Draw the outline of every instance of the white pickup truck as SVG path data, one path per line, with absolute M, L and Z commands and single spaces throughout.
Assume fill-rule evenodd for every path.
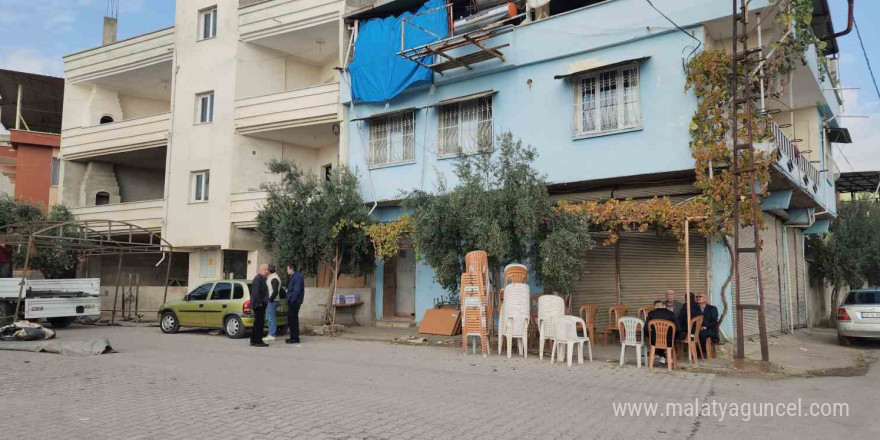
M 100 279 L 94 278 L 84 278 L 80 279 L 25 280 L 25 288 L 22 307 L 24 318 L 29 320 L 46 319 L 53 327 L 58 328 L 66 327 L 74 321 L 76 317 L 83 316 L 98 317 L 101 312 L 100 289 Z M 21 278 L 0 278 L 0 326 L 11 322 L 10 318 L 14 315 L 21 282 Z

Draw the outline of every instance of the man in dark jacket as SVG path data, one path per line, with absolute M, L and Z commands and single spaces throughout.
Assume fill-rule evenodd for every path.
M 0 278 L 11 278 L 13 273 L 13 248 L 9 245 L 0 239 Z
M 268 265 L 264 264 L 260 266 L 260 272 L 256 275 L 252 281 L 250 289 L 250 294 L 251 310 L 254 317 L 254 324 L 250 339 L 250 345 L 254 347 L 268 347 L 268 344 L 263 342 L 263 330 L 265 323 L 265 315 L 269 297 L 268 292 L 268 287 L 266 281 L 266 277 L 268 274 Z
M 675 313 L 666 307 L 666 302 L 658 300 L 654 304 L 654 308 L 646 317 L 645 325 L 647 338 L 649 345 L 655 345 L 656 341 L 655 332 L 650 328 L 649 323 L 653 320 L 667 320 L 676 323 L 676 318 Z M 659 363 L 665 363 L 666 354 L 664 349 L 657 349 L 654 354 L 660 358 Z M 670 330 L 667 334 L 667 346 L 672 346 L 673 342 L 673 332 Z
M 290 276 L 290 280 L 287 289 L 286 298 L 288 309 L 288 316 L 289 338 L 285 341 L 286 343 L 300 345 L 298 314 L 304 298 L 304 278 L 302 274 L 296 271 L 292 265 L 287 265 L 287 272 Z
M 711 339 L 715 343 L 719 342 L 718 331 L 718 321 L 719 315 L 716 307 L 708 304 L 708 297 L 702 293 L 697 293 L 696 298 L 697 307 L 693 310 L 697 313 L 696 317 L 701 315 L 704 317 L 701 329 L 699 331 L 699 337 L 703 353 L 702 354 L 705 359 L 706 356 L 707 340 Z

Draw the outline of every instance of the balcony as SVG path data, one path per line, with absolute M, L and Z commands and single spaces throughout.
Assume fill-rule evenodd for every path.
M 256 217 L 259 210 L 267 197 L 266 191 L 252 191 L 232 194 L 230 198 L 230 221 L 236 228 L 243 229 L 254 229 L 257 225 Z
M 164 221 L 164 214 L 165 200 L 150 200 L 144 201 L 112 204 L 74 208 L 72 212 L 78 220 L 110 220 L 128 222 L 152 231 L 161 231 Z
M 62 154 L 65 160 L 76 160 L 90 157 L 132 151 L 166 145 L 168 141 L 167 137 L 171 126 L 171 113 L 161 114 L 106 124 L 62 130 Z
M 819 171 L 810 161 L 808 157 L 800 152 L 797 147 L 783 132 L 775 122 L 772 125 L 773 140 L 763 146 L 769 152 L 777 151 L 777 160 L 773 168 L 786 179 L 787 184 L 781 182 L 777 179 L 772 179 L 771 190 L 792 188 L 797 189 L 792 200 L 792 207 L 798 208 L 813 207 L 817 204 L 832 213 L 836 212 L 836 200 L 834 190 L 834 180 L 838 174 L 836 164 L 832 163 L 828 164 L 828 170 Z
M 277 132 L 292 128 L 320 124 L 334 123 L 339 121 L 339 83 L 331 83 L 303 88 L 284 92 L 242 99 L 235 102 L 235 121 L 237 132 L 244 135 L 256 135 L 263 134 L 275 138 L 269 132 Z
M 170 66 L 173 55 L 174 28 L 170 27 L 104 46 L 72 54 L 64 57 L 64 68 L 66 80 L 72 84 L 93 80 L 164 63 Z
M 239 29 L 242 41 L 249 42 L 271 46 L 282 42 L 283 38 L 274 38 L 304 28 L 334 22 L 340 18 L 346 5 L 346 1 L 334 0 L 266 0 L 262 1 L 246 0 L 240 2 L 239 15 Z

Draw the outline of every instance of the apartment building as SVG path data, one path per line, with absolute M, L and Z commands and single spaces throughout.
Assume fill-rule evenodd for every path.
M 204 280 L 224 277 L 249 278 L 269 259 L 255 232 L 257 211 L 266 196 L 260 186 L 272 179 L 265 165 L 271 159 L 292 160 L 320 175 L 338 167 L 347 142 L 341 126 L 345 109 L 340 106 L 338 65 L 349 35 L 342 21 L 343 14 L 357 6 L 349 1 L 319 0 L 177 0 L 174 26 L 115 42 L 115 20 L 106 18 L 104 45 L 65 56 L 65 109 L 62 127 L 62 199 L 80 219 L 109 219 L 129 222 L 160 234 L 183 254 L 175 255 L 173 283 L 194 287 Z M 150 258 L 124 260 L 124 272 L 138 272 L 147 283 L 160 282 L 163 276 Z M 110 272 L 89 266 L 92 275 Z M 102 265 L 117 269 L 115 260 Z
M 453 157 L 477 151 L 482 142 L 507 131 L 539 151 L 534 165 L 548 177 L 553 198 L 569 200 L 645 199 L 664 195 L 679 203 L 700 193 L 694 186 L 694 161 L 691 155 L 689 125 L 698 100 L 685 90 L 685 62 L 701 50 L 731 48 L 731 1 L 723 0 L 690 1 L 656 0 L 652 3 L 687 32 L 679 31 L 645 2 L 636 0 L 553 0 L 541 17 L 523 17 L 529 7 L 517 2 L 516 15 L 489 28 L 451 32 L 446 28 L 441 40 L 422 50 L 399 42 L 384 50 L 409 54 L 435 54 L 433 61 L 424 61 L 429 80 L 412 85 L 393 97 L 375 100 L 359 98 L 358 72 L 352 75 L 353 88 L 342 88 L 342 100 L 348 108 L 349 166 L 362 170 L 362 195 L 378 205 L 374 217 L 386 222 L 401 216 L 400 192 L 415 189 L 434 191 L 438 172 L 454 186 Z M 837 209 L 833 183 L 838 175 L 831 146 L 849 136 L 840 125 L 841 96 L 832 75 L 820 77 L 816 52 L 810 48 L 806 66 L 797 65 L 781 95 L 765 99 L 776 121 L 773 141 L 760 147 L 779 154 L 772 170 L 771 194 L 762 201 L 765 219 L 763 265 L 768 331 L 778 333 L 807 324 L 807 279 L 803 252 L 804 234 L 825 232 Z M 601 233 L 587 261 L 587 275 L 578 281 L 571 303 L 575 314 L 582 304 L 600 305 L 599 325 L 605 325 L 608 306 L 620 303 L 636 308 L 662 298 L 667 288 L 684 292 L 684 259 L 673 236 L 649 232 L 624 234 L 616 244 L 603 247 Z M 417 321 L 445 291 L 434 282 L 432 268 L 407 248 L 385 264 L 379 264 L 374 279 L 376 319 Z M 723 309 L 722 286 L 729 270 L 729 254 L 718 237 L 691 236 L 691 291 L 709 292 L 712 303 Z M 751 43 L 756 46 L 759 21 L 766 54 L 786 30 L 775 23 L 776 14 L 769 1 L 752 1 Z M 367 37 L 367 23 L 414 10 L 413 1 L 393 0 L 349 16 L 361 29 L 355 42 L 354 64 L 359 62 L 359 39 Z M 829 58 L 837 53 L 826 0 L 815 0 L 814 33 L 828 38 Z M 490 9 L 493 5 L 455 0 L 449 3 L 454 20 Z M 743 302 L 756 302 L 755 263 L 744 269 Z M 721 328 L 727 335 L 734 336 L 730 287 L 725 300 L 731 311 Z M 747 335 L 757 334 L 757 312 L 744 312 Z M 417 32 L 404 23 L 406 35 Z

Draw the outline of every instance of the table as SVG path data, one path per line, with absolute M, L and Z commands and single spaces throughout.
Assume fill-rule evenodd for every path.
M 334 304 L 338 312 L 341 309 L 346 309 L 350 310 L 351 316 L 354 322 L 357 326 L 361 326 L 356 319 L 356 307 L 363 305 L 363 301 L 358 301 L 358 302 L 347 304 Z

